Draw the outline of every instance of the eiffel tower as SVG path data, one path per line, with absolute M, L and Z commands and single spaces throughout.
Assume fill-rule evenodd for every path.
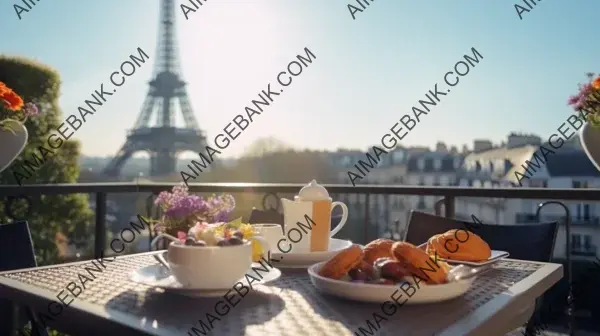
M 190 151 L 199 152 L 206 146 L 206 139 L 203 133 L 199 128 L 191 107 L 180 69 L 175 30 L 175 5 L 174 0 L 161 0 L 159 34 L 157 48 L 157 60 L 154 65 L 154 70 L 149 90 L 142 107 L 141 112 L 132 130 L 128 132 L 126 142 L 109 164 L 104 168 L 104 174 L 113 177 L 118 177 L 122 168 L 127 160 L 136 152 L 145 151 L 150 154 L 150 176 L 164 176 L 174 173 L 178 154 L 183 151 Z M 184 129 L 175 127 L 175 119 L 177 106 L 181 112 L 185 125 Z M 151 127 L 151 118 L 156 111 L 155 125 Z

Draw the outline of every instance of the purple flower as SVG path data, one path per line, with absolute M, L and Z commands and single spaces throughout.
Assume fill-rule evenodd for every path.
M 576 95 L 569 97 L 568 101 L 568 105 L 573 105 L 577 103 L 580 99 L 579 95 Z
M 38 107 L 35 104 L 31 103 L 26 103 L 22 109 L 22 110 L 26 117 L 30 117 L 38 115 L 39 113 Z
M 189 194 L 187 187 L 183 185 L 172 187 L 171 192 L 164 191 L 160 193 L 154 203 L 162 209 L 164 213 L 163 221 L 166 225 L 170 225 L 167 223 L 184 223 L 199 220 L 213 222 L 226 221 L 229 215 L 235 207 L 235 200 L 231 195 L 225 194 L 218 196 L 211 196 L 207 200 L 197 195 Z

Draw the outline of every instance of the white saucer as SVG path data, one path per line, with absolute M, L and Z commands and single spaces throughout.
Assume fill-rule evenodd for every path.
M 445 284 L 431 285 L 427 285 L 421 282 L 410 297 L 404 293 L 399 285 L 387 285 L 358 283 L 340 280 L 329 279 L 318 274 L 320 268 L 325 262 L 314 265 L 307 269 L 312 283 L 319 291 L 332 295 L 356 301 L 366 302 L 381 303 L 387 301 L 389 302 L 391 297 L 399 297 L 401 301 L 407 304 L 420 304 L 446 301 L 460 296 L 466 293 L 475 279 L 475 277 Z
M 222 296 L 232 289 L 232 286 L 222 288 L 214 289 L 185 288 L 182 284 L 178 282 L 168 269 L 162 265 L 158 264 L 154 264 L 149 266 L 143 267 L 131 273 L 130 280 L 139 283 L 164 290 L 164 291 L 191 297 L 215 297 Z M 251 286 L 255 286 L 258 284 L 265 284 L 273 281 L 277 279 L 281 276 L 281 271 L 276 268 L 271 268 L 269 273 L 259 273 L 258 275 L 250 269 L 247 274 L 255 278 L 262 278 L 259 282 L 253 281 Z M 250 287 L 245 277 L 239 280 L 246 286 Z M 265 266 L 253 262 L 252 267 L 262 268 Z
M 295 253 L 297 252 L 281 253 L 278 249 L 276 253 L 272 253 L 270 258 L 273 265 L 282 268 L 307 268 L 312 265 L 329 259 L 334 256 L 340 251 L 349 247 L 353 244 L 351 241 L 331 238 L 329 244 L 329 251 L 315 252 Z

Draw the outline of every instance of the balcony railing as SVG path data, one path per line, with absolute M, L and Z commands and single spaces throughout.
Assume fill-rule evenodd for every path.
M 600 226 L 600 217 L 595 216 L 583 217 L 579 217 L 575 216 L 571 218 L 571 223 L 576 226 Z M 525 213 L 516 213 L 515 218 L 516 222 L 525 224 L 530 223 L 534 223 L 538 221 L 535 214 Z M 560 221 L 564 219 L 564 214 L 563 216 L 557 215 L 542 215 L 542 221 Z
M 348 185 L 325 185 L 331 194 L 359 194 L 366 195 L 364 204 L 365 208 L 358 212 L 364 215 L 365 237 L 370 221 L 370 215 L 371 195 L 397 195 L 440 196 L 437 204 L 443 206 L 445 217 L 455 217 L 455 201 L 457 197 L 503 198 L 533 199 L 542 201 L 555 200 L 578 201 L 600 201 L 600 190 L 594 189 L 553 189 L 531 188 L 496 188 L 492 189 L 455 187 L 394 186 L 368 185 L 359 185 L 355 187 Z M 26 185 L 0 186 L 0 199 L 7 199 L 4 211 L 8 213 L 13 201 L 20 199 L 27 199 L 30 203 L 32 198 L 47 195 L 86 193 L 95 195 L 95 242 L 94 247 L 95 257 L 99 257 L 102 249 L 106 246 L 106 214 L 107 194 L 116 193 L 148 193 L 157 194 L 162 191 L 170 190 L 174 184 L 166 183 L 86 183 L 82 184 Z M 202 193 L 223 192 L 266 193 L 265 197 L 276 193 L 289 194 L 297 193 L 303 185 L 297 184 L 223 183 L 213 184 L 191 183 L 189 191 Z

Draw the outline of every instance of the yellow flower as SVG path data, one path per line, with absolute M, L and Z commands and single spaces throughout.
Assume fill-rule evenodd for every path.
M 255 241 L 257 240 L 253 240 L 251 241 L 252 245 L 252 260 L 257 263 L 260 259 L 263 253 L 263 249 L 260 243 L 261 242 Z M 256 232 L 252 226 L 253 225 L 247 224 L 241 224 L 239 228 L 239 231 L 243 232 L 244 238 L 250 240 L 250 238 L 255 236 Z

